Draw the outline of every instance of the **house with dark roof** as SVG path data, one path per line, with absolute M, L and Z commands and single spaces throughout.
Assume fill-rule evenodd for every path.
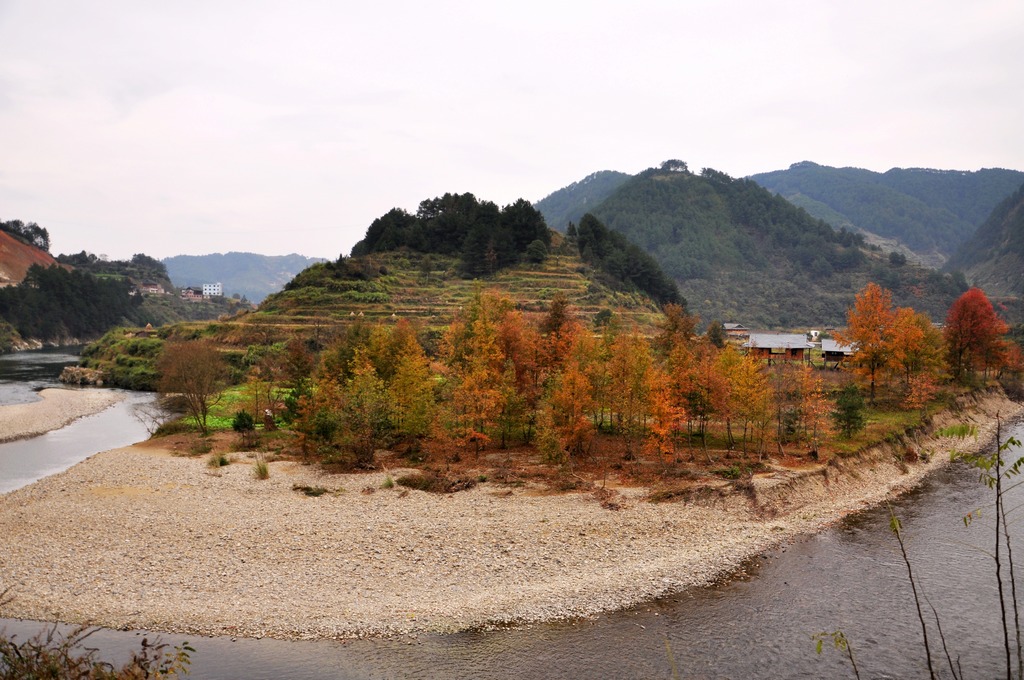
M 750 333 L 748 341 L 741 346 L 746 349 L 748 354 L 757 357 L 767 359 L 769 365 L 777 361 L 793 362 L 804 361 L 806 354 L 814 345 L 808 341 L 804 334 L 767 333 Z
M 723 328 L 727 336 L 733 338 L 744 338 L 749 336 L 749 329 L 741 324 L 735 323 L 724 323 Z
M 181 289 L 181 299 L 193 302 L 198 302 L 204 299 L 201 288 L 189 287 Z

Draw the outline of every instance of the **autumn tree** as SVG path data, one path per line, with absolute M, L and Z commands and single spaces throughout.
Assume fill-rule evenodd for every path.
M 657 454 L 675 457 L 677 436 L 685 416 L 685 409 L 674 397 L 671 378 L 662 368 L 655 366 L 652 372 L 650 382 L 650 411 L 651 421 L 648 427 L 649 433 L 647 441 L 648 449 Z
M 388 398 L 391 406 L 392 424 L 396 435 L 414 450 L 418 450 L 421 440 L 428 435 L 436 413 L 436 402 L 434 392 L 434 383 L 427 356 L 419 344 L 414 347 L 408 347 L 406 352 L 399 357 L 394 375 L 387 387 Z
M 870 281 L 856 296 L 854 306 L 847 311 L 847 330 L 837 334 L 837 342 L 852 346 L 856 352 L 853 358 L 857 371 L 868 380 L 870 387 L 870 400 L 874 401 L 876 393 L 876 378 L 879 372 L 888 365 L 891 357 L 893 325 L 895 320 L 895 312 L 892 306 L 891 292 Z
M 764 362 L 751 355 L 743 355 L 736 361 L 726 358 L 722 365 L 723 377 L 729 384 L 729 411 L 741 426 L 741 439 L 743 451 L 747 453 L 748 429 L 751 439 L 757 437 L 759 458 L 764 454 L 765 440 L 774 414 L 773 393 Z
M 611 402 L 616 428 L 623 437 L 626 459 L 632 460 L 635 453 L 635 445 L 645 427 L 650 406 L 651 384 L 653 361 L 647 341 L 637 331 L 620 334 L 612 346 L 609 368 L 610 372 Z
M 804 365 L 799 371 L 800 404 L 799 409 L 800 419 L 805 437 L 810 442 L 812 454 L 817 455 L 818 447 L 822 438 L 828 435 L 830 431 L 830 417 L 832 413 L 832 403 L 827 398 L 824 392 L 823 381 L 809 365 Z
M 679 304 L 672 303 L 665 305 L 663 312 L 664 317 L 659 326 L 659 332 L 652 341 L 653 348 L 663 356 L 669 355 L 675 346 L 692 346 L 696 335 L 696 328 L 699 322 L 699 318 L 693 315 L 688 314 L 685 308 Z
M 466 446 L 471 446 L 476 454 L 490 442 L 490 431 L 498 421 L 502 408 L 503 383 L 509 379 L 504 356 L 498 341 L 498 327 L 503 315 L 512 310 L 512 302 L 493 293 L 478 292 L 465 317 L 456 319 L 449 327 L 442 341 L 442 354 L 448 370 L 449 424 L 452 434 Z
M 208 433 L 207 421 L 210 409 L 219 402 L 227 379 L 227 367 L 214 343 L 208 339 L 168 343 L 164 348 L 157 362 L 157 369 L 159 373 L 158 390 L 164 394 L 180 395 L 184 402 L 188 413 L 194 420 L 204 435 Z
M 591 383 L 578 356 L 571 356 L 560 373 L 555 379 L 548 399 L 550 416 L 562 449 L 574 457 L 582 456 L 589 452 L 595 429 L 592 421 L 589 416 L 594 408 Z
M 723 376 L 718 363 L 718 351 L 710 342 L 701 342 L 695 346 L 689 378 L 689 389 L 686 395 L 686 410 L 689 415 L 697 418 L 698 433 L 707 454 L 707 427 L 715 416 L 727 417 L 718 410 L 728 405 L 727 395 L 729 386 Z
M 917 312 L 910 308 L 900 308 L 895 311 L 890 346 L 890 357 L 892 369 L 900 374 L 906 393 L 910 392 L 916 376 L 930 376 L 934 382 L 934 374 L 942 366 L 942 334 L 934 325 L 926 314 Z M 919 385 L 926 384 L 928 380 L 924 379 L 917 381 Z
M 1008 325 L 996 315 L 991 303 L 983 291 L 972 287 L 955 301 L 948 312 L 944 332 L 947 360 L 953 379 L 962 380 L 969 372 L 978 368 L 988 369 L 998 367 L 1003 357 L 1002 336 L 1008 332 Z
M 352 363 L 351 374 L 343 391 L 342 428 L 341 432 L 344 442 L 354 456 L 354 462 L 358 467 L 369 468 L 373 465 L 375 449 L 385 447 L 391 427 L 391 405 L 384 381 L 379 377 L 373 364 L 363 351 L 357 351 Z

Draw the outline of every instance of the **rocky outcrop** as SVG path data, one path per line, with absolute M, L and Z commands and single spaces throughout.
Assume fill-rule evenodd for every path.
M 64 384 L 86 386 L 103 386 L 106 382 L 106 375 L 104 371 L 97 369 L 86 368 L 77 366 L 67 366 L 63 370 L 59 378 L 60 382 Z

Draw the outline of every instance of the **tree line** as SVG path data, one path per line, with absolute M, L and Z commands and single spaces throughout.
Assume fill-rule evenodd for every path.
M 608 434 L 624 460 L 647 456 L 667 463 L 702 460 L 713 464 L 718 449 L 731 449 L 760 459 L 771 452 L 785 453 L 793 447 L 813 453 L 836 437 L 851 437 L 863 424 L 862 388 L 874 399 L 884 392 L 892 409 L 915 411 L 925 408 L 945 385 L 1023 370 L 1020 348 L 1004 339 L 1006 330 L 980 290 L 967 291 L 952 307 L 941 333 L 923 316 L 909 309 L 893 309 L 888 292 L 873 283 L 862 290 L 849 314 L 849 327 L 839 338 L 854 345 L 853 374 L 817 369 L 806 362 L 769 364 L 710 334 L 697 334 L 698 319 L 678 305 L 668 304 L 658 332 L 650 338 L 614 320 L 598 328 L 583 326 L 564 298 L 555 298 L 546 314 L 528 316 L 498 292 L 483 290 L 447 328 L 437 353 L 429 357 L 409 320 L 377 325 L 356 323 L 316 354 L 299 340 L 254 351 L 248 381 L 269 406 L 275 389 L 286 389 L 285 412 L 308 454 L 370 467 L 376 449 L 393 447 L 408 453 L 455 458 L 480 455 L 483 450 L 524 445 L 536 447 L 550 463 L 563 463 L 593 455 L 600 434 Z M 195 347 L 184 343 L 167 349 L 195 357 Z
M 50 247 L 50 239 L 48 231 L 34 222 L 30 222 L 26 223 L 21 220 L 11 220 L 9 221 L 0 221 L 0 231 L 7 233 L 22 242 L 48 252 Z
M 458 194 L 447 193 L 442 197 L 421 201 L 415 216 L 397 207 L 372 222 L 365 237 L 352 248 L 352 256 L 406 249 L 421 252 L 460 256 L 463 273 L 470 276 L 489 274 L 529 258 L 543 260 L 551 241 L 551 235 L 542 215 L 524 198 L 502 208 L 492 202 L 478 200 L 472 193 Z
M 43 267 L 34 264 L 28 271 L 24 280 L 16 286 L 0 288 L 0 319 L 6 322 L 23 338 L 33 338 L 45 341 L 59 341 L 97 337 L 110 328 L 119 324 L 141 325 L 146 322 L 140 308 L 142 298 L 131 294 L 133 289 L 131 282 L 125 279 L 101 278 L 78 270 L 70 271 L 63 267 Z

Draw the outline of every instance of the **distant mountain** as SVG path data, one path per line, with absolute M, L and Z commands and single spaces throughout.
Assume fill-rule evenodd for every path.
M 967 287 L 962 276 L 941 273 L 909 264 L 898 255 L 891 257 L 848 229 L 836 229 L 748 179 L 736 179 L 710 168 L 694 174 L 682 162 L 673 161 L 640 173 L 623 183 L 590 212 L 606 226 L 622 234 L 654 256 L 666 273 L 677 281 L 691 311 L 708 321 L 715 319 L 765 327 L 810 328 L 842 324 L 855 293 L 871 279 L 892 290 L 896 303 L 925 311 L 936 319 L 942 318 L 953 299 Z
M 1024 184 L 996 207 L 974 235 L 963 244 L 946 265 L 951 269 L 962 269 L 971 283 L 982 288 L 991 296 L 1017 297 L 1024 296 Z
M 552 193 L 533 205 L 543 214 L 548 227 L 564 233 L 570 222 L 578 224 L 583 215 L 592 210 L 632 176 L 621 172 L 605 170 L 593 173 L 582 179 Z
M 834 168 L 805 161 L 792 165 L 789 169 L 754 175 L 750 178 L 771 191 L 779 194 L 837 228 L 842 227 L 867 234 L 870 241 L 880 242 L 889 250 L 901 250 L 913 259 L 932 266 L 940 266 L 977 228 L 997 204 L 1024 182 L 1024 172 L 1004 169 L 984 169 L 972 172 L 965 171 L 895 168 L 883 173 L 856 168 Z
M 255 303 L 262 301 L 267 295 L 281 290 L 296 274 L 313 264 L 324 261 L 324 258 L 311 258 L 296 254 L 281 256 L 267 256 L 251 253 L 229 252 L 198 256 L 190 255 L 181 255 L 165 258 L 163 262 L 174 285 L 179 287 L 200 286 L 204 283 L 222 283 L 225 296 L 238 294 Z

